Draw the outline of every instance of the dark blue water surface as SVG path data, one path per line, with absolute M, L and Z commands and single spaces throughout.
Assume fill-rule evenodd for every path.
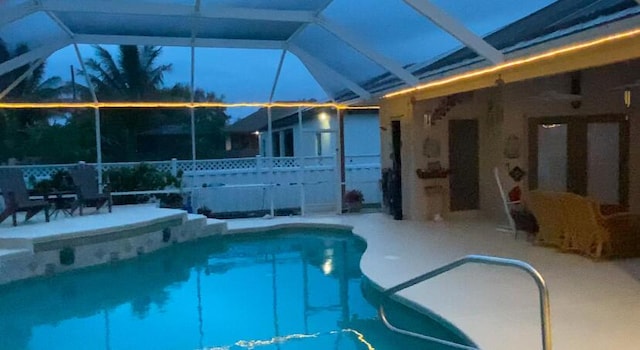
M 387 330 L 377 317 L 376 308 L 367 300 L 376 300 L 376 292 L 362 283 L 359 261 L 366 244 L 348 232 L 304 229 L 235 237 L 215 237 L 178 245 L 134 259 L 82 270 L 0 286 L 0 349 L 229 349 L 380 350 L 443 349 L 447 348 L 397 334 Z M 404 326 L 459 342 L 463 341 L 446 328 L 404 306 L 394 305 L 389 312 L 391 320 Z

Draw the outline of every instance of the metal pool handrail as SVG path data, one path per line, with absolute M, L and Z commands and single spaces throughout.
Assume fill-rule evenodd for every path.
M 533 267 L 529 264 L 519 260 L 480 255 L 469 255 L 460 259 L 387 289 L 382 292 L 383 296 L 388 297 L 402 290 L 424 281 L 445 273 L 456 268 L 469 263 L 503 266 L 515 268 L 522 270 L 529 274 L 537 284 L 539 292 L 542 345 L 543 350 L 552 350 L 552 345 L 551 336 L 550 305 L 548 291 L 546 284 L 541 274 Z M 388 322 L 382 303 L 379 308 L 379 314 L 384 324 L 393 331 L 403 334 L 431 341 L 461 349 L 476 349 L 476 348 L 412 332 L 395 327 Z

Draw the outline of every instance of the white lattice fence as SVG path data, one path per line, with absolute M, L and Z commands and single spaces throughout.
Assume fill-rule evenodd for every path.
M 269 209 L 272 195 L 275 209 L 301 207 L 301 193 L 300 184 L 304 183 L 304 195 L 306 208 L 315 208 L 328 209 L 335 208 L 337 192 L 336 158 L 332 156 L 298 158 L 294 157 L 278 158 L 263 157 L 213 160 L 199 160 L 195 162 L 197 171 L 192 171 L 193 161 L 154 161 L 145 163 L 160 170 L 174 173 L 179 170 L 184 170 L 183 184 L 184 188 L 197 188 L 193 193 L 194 207 L 207 206 L 215 212 L 244 211 Z M 380 173 L 379 156 L 356 156 L 345 158 L 346 182 L 347 189 L 358 189 L 364 193 L 365 203 L 378 203 L 381 197 L 379 185 Z M 48 178 L 57 171 L 69 169 L 77 164 L 60 164 L 58 165 L 38 165 L 20 166 L 28 184 L 32 185 L 31 177 L 36 181 Z M 141 163 L 129 162 L 127 163 L 102 163 L 102 169 L 107 170 L 124 167 L 133 167 Z
M 195 171 L 223 171 L 228 170 L 251 169 L 256 169 L 256 158 L 238 158 L 236 159 L 226 159 L 204 160 L 195 160 Z M 194 161 L 177 161 L 177 169 L 185 171 L 193 171 Z

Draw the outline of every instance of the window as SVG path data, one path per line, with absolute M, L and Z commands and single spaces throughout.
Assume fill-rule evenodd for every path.
M 317 134 L 316 132 L 316 155 L 318 156 L 322 156 L 322 133 L 318 132 Z
M 284 156 L 287 157 L 293 157 L 294 155 L 294 140 L 293 129 L 288 129 L 284 131 Z
M 600 203 L 628 205 L 628 160 L 629 138 L 628 122 L 623 115 L 597 115 L 595 116 L 530 118 L 529 123 L 529 185 L 531 189 L 567 191 L 596 198 Z
M 279 157 L 281 156 L 280 147 L 280 133 L 278 132 L 273 132 L 272 135 L 272 141 L 273 157 Z

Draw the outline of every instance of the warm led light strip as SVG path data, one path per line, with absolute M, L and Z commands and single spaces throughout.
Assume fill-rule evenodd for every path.
M 90 108 L 225 108 L 248 107 L 264 107 L 279 108 L 310 107 L 314 108 L 321 107 L 326 107 L 344 110 L 379 109 L 379 106 L 351 106 L 332 103 L 310 103 L 286 102 L 266 103 L 252 102 L 234 103 L 212 102 L 126 102 L 53 102 L 31 103 L 4 103 L 0 102 L 0 109 L 46 109 L 69 108 L 75 109 Z
M 614 41 L 632 37 L 640 34 L 640 27 L 636 29 L 577 44 L 564 47 L 559 49 L 555 49 L 544 53 L 525 58 L 503 63 L 487 68 L 477 70 L 434 81 L 413 87 L 408 88 L 384 95 L 383 98 L 389 98 L 431 88 L 449 84 L 455 82 L 488 74 L 499 72 L 505 69 L 547 59 L 552 57 L 569 53 L 589 48 Z

